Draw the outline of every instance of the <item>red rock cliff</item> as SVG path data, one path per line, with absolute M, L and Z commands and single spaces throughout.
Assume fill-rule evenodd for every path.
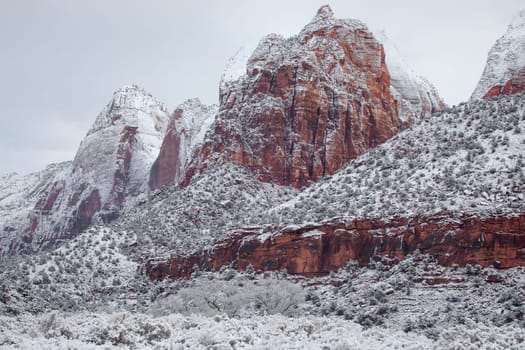
M 203 169 L 208 160 L 232 161 L 255 170 L 263 181 L 270 181 L 299 188 L 308 184 L 310 180 L 317 180 L 340 169 L 345 163 L 396 134 L 402 128 L 397 103 L 390 91 L 390 77 L 385 62 L 383 47 L 360 21 L 334 19 L 331 10 L 326 6 L 321 8 L 316 16 L 297 36 L 287 39 L 272 34 L 262 40 L 248 62 L 245 75 L 239 79 L 221 83 L 219 114 L 212 130 L 213 135 L 206 140 L 202 150 L 189 171 L 190 177 L 197 169 Z
M 453 217 L 449 212 L 431 217 L 397 218 L 387 221 L 377 219 L 371 220 L 366 219 L 349 221 L 336 220 L 314 225 L 296 226 L 282 229 L 269 237 L 262 239 L 252 231 L 239 231 L 229 239 L 219 242 L 211 249 L 201 254 L 176 257 L 166 262 L 149 261 L 145 268 L 150 279 L 159 280 L 169 277 L 173 279 L 189 277 L 195 265 L 202 270 L 218 269 L 226 264 L 243 271 L 250 263 L 256 270 L 275 271 L 286 269 L 289 273 L 310 276 L 323 275 L 344 266 L 352 259 L 363 265 L 368 263 L 374 256 L 386 256 L 401 259 L 418 249 L 423 253 L 433 255 L 441 264 L 449 266 L 453 264 L 464 265 L 468 263 L 505 268 L 525 265 L 525 214 L 512 217 L 505 216 L 484 218 L 473 216 Z M 265 228 L 266 232 L 271 232 L 272 228 Z
M 191 159 L 192 154 L 195 150 L 202 142 L 206 133 L 209 129 L 217 113 L 217 105 L 207 106 L 203 104 L 197 99 L 191 99 L 186 101 L 176 109 L 171 119 L 158 156 L 151 169 L 149 179 L 149 185 L 150 189 L 155 190 L 172 183 L 177 183 L 185 176 L 186 168 Z

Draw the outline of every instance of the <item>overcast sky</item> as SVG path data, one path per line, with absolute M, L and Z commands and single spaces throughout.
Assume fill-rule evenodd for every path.
M 205 1 L 145 0 L 0 0 L 0 174 L 13 171 L 25 173 L 42 169 L 49 163 L 72 159 L 80 142 L 98 114 L 121 85 L 137 84 L 163 101 L 170 111 L 188 98 L 198 97 L 205 103 L 216 103 L 220 76 L 226 62 L 241 46 L 256 42 L 263 36 L 271 32 L 290 36 L 297 33 L 314 15 L 321 4 L 330 4 L 337 18 L 358 18 L 374 29 L 384 29 L 405 59 L 416 72 L 432 81 L 446 102 L 451 105 L 468 99 L 482 73 L 488 50 L 503 33 L 514 15 L 525 6 L 522 0 L 445 0 L 428 2 L 419 0 L 283 1 L 209 0 Z

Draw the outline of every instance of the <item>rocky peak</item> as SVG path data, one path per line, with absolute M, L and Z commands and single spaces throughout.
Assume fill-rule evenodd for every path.
M 101 129 L 116 125 L 126 125 L 139 127 L 142 122 L 144 127 L 145 120 L 140 120 L 144 117 L 152 119 L 154 129 L 160 132 L 165 131 L 166 125 L 166 119 L 162 117 L 168 114 L 167 110 L 161 102 L 150 94 L 136 85 L 125 85 L 113 93 L 113 97 L 96 119 L 90 130 L 88 131 L 87 135 L 93 134 Z
M 335 20 L 333 12 L 329 5 L 325 5 L 320 7 L 316 14 L 312 19 L 305 27 L 302 31 L 314 31 L 316 28 L 320 28 L 326 26 L 332 25 Z
M 487 98 L 499 95 L 507 95 L 519 93 L 525 91 L 525 11 L 522 11 L 516 15 L 507 29 L 506 33 L 499 39 L 496 42 L 489 52 L 486 66 L 471 99 Z
M 13 233 L 8 248 L 0 247 L 0 251 L 12 251 L 25 250 L 29 244 L 34 250 L 52 244 L 57 240 L 70 237 L 81 232 L 94 222 L 113 220 L 128 208 L 134 206 L 148 191 L 149 170 L 158 154 L 169 120 L 168 113 L 158 100 L 137 86 L 125 86 L 114 93 L 112 98 L 97 118 L 81 144 L 72 163 L 48 168 L 41 174 L 30 175 L 25 186 L 26 179 L 17 180 L 24 188 L 21 192 L 19 202 L 24 201 L 25 209 L 19 211 L 20 215 L 10 215 L 14 220 L 5 220 Z
M 254 170 L 261 180 L 300 188 L 338 170 L 347 162 L 367 150 L 387 140 L 408 124 L 400 113 L 404 112 L 392 92 L 390 76 L 385 60 L 383 47 L 363 23 L 357 20 L 335 19 L 330 8 L 326 6 L 321 8 L 311 22 L 306 25 L 298 35 L 288 38 L 275 34 L 270 34 L 262 39 L 252 55 L 243 55 L 247 60 L 243 74 L 221 82 L 219 113 L 201 153 L 190 167 L 189 175 L 204 168 L 210 160 L 222 162 L 231 161 Z
M 125 86 L 115 92 L 111 100 L 97 118 L 94 124 L 83 141 L 75 157 L 73 164 L 73 171 L 84 185 L 90 184 L 98 188 L 103 203 L 113 203 L 119 207 L 122 203 L 127 192 L 137 193 L 146 190 L 147 176 L 148 171 L 158 154 L 169 120 L 169 116 L 166 110 L 158 100 L 137 86 Z
M 332 19 L 334 16 L 333 12 L 330 6 L 328 5 L 324 5 L 320 7 L 316 14 L 313 21 L 324 20 Z

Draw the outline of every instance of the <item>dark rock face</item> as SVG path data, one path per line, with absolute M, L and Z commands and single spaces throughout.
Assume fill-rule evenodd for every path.
M 250 264 L 257 270 L 268 271 L 286 270 L 290 273 L 312 277 L 326 274 L 333 270 L 343 267 L 351 260 L 355 260 L 364 265 L 377 256 L 387 256 L 394 259 L 401 259 L 418 249 L 423 253 L 432 255 L 442 264 L 448 266 L 455 264 L 464 265 L 468 263 L 505 268 L 525 265 L 525 214 L 512 217 L 496 217 L 482 218 L 475 216 L 466 216 L 455 218 L 449 213 L 431 217 L 397 218 L 388 221 L 363 219 L 350 221 L 332 221 L 314 225 L 296 226 L 282 229 L 266 239 L 261 239 L 252 231 L 239 231 L 229 239 L 219 242 L 211 249 L 201 254 L 176 257 L 166 262 L 147 262 L 146 270 L 149 277 L 154 280 L 159 280 L 169 277 L 173 279 L 189 277 L 195 265 L 202 270 L 218 269 L 222 266 L 228 265 L 243 271 Z M 272 227 L 260 229 L 266 232 L 272 232 Z
M 213 105 L 209 106 L 203 104 L 197 99 L 189 99 L 176 108 L 171 119 L 158 156 L 151 169 L 148 183 L 151 190 L 156 190 L 166 185 L 179 182 L 184 179 L 188 163 L 191 161 L 194 151 L 199 152 L 199 146 L 202 142 L 206 133 L 209 129 L 217 113 L 217 106 Z
M 79 233 L 86 229 L 91 223 L 92 218 L 96 213 L 100 211 L 101 207 L 101 202 L 98 190 L 93 190 L 89 196 L 81 202 L 74 214 L 74 218 L 71 223 L 71 228 L 67 230 L 69 234 L 74 235 Z
M 154 162 L 150 173 L 149 186 L 153 191 L 174 182 L 181 168 L 179 153 L 180 153 L 181 139 L 180 134 L 176 128 L 174 120 L 169 123 L 167 134 L 164 137 L 158 158 Z
M 129 174 L 132 156 L 132 145 L 135 141 L 135 137 L 138 128 L 131 126 L 124 126 L 116 151 L 116 168 L 114 175 L 113 184 L 111 192 L 112 198 L 112 202 L 110 205 L 120 209 L 125 199 L 126 194 L 125 190 L 127 186 L 130 176 Z

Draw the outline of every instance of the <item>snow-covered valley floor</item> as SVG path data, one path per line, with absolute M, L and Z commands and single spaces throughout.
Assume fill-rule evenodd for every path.
M 59 313 L 54 312 L 41 314 L 37 316 L 26 314 L 12 317 L 4 316 L 0 317 L 0 349 L 106 349 L 121 348 L 144 349 L 409 349 L 521 349 L 525 348 L 523 329 L 508 326 L 494 327 L 484 325 L 468 320 L 463 324 L 444 329 L 437 340 L 431 340 L 423 335 L 380 327 L 363 328 L 354 322 L 335 317 L 297 317 L 289 318 L 281 315 L 261 316 L 239 319 L 222 316 L 208 317 L 196 315 L 184 316 L 179 314 L 157 317 L 142 313 L 99 311 L 101 312 Z

